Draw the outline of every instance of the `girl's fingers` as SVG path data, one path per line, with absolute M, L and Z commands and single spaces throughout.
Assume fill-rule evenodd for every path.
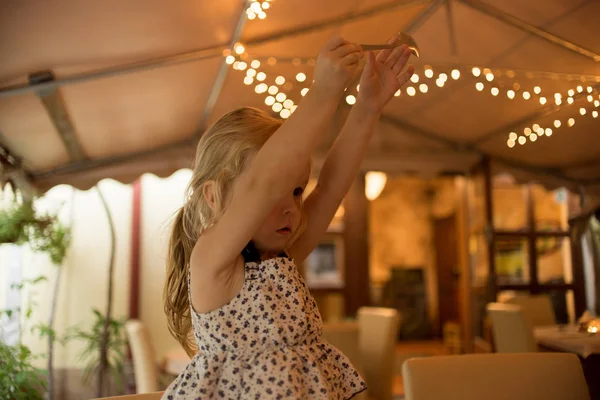
M 381 63 L 385 63 L 388 58 L 390 55 L 393 49 L 384 49 L 379 52 L 375 60 Z M 394 35 L 388 40 L 387 44 L 392 44 L 399 40 L 399 35 Z
M 352 53 L 357 52 L 362 52 L 362 51 L 361 47 L 357 45 L 352 43 L 346 42 L 346 43 L 340 46 L 334 51 L 333 52 L 335 56 L 342 58 Z
M 335 35 L 330 38 L 325 45 L 324 44 L 323 50 L 328 51 L 333 51 L 337 49 L 339 47 L 347 43 L 342 37 Z
M 358 63 L 363 57 L 363 53 L 361 52 L 352 52 L 345 56 L 341 61 L 342 65 L 352 65 Z
M 414 66 L 410 65 L 404 73 L 400 73 L 397 77 L 398 82 L 400 87 L 403 87 L 409 80 L 414 73 Z
M 388 68 L 392 69 L 399 59 L 403 56 L 405 51 L 406 51 L 407 47 L 406 45 L 402 45 L 393 49 L 393 50 L 386 61 L 385 62 L 385 66 Z
M 396 74 L 400 73 L 404 68 L 408 62 L 409 59 L 412 54 L 410 49 L 407 47 L 405 47 L 403 52 L 393 65 L 392 68 L 393 73 Z

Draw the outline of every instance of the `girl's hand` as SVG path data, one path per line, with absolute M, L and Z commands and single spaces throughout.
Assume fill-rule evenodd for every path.
M 337 36 L 333 36 L 326 44 L 319 54 L 316 64 L 313 87 L 325 92 L 329 95 L 341 96 L 344 90 L 355 75 L 359 67 L 359 63 L 363 56 L 363 52 L 361 47 L 345 40 Z
M 404 73 L 402 72 L 408 61 L 411 55 L 410 49 L 405 45 L 387 50 L 382 50 L 376 57 L 372 52 L 368 52 L 367 61 L 365 68 L 361 76 L 357 104 L 377 114 L 381 113 L 386 104 L 389 102 L 396 91 L 406 84 L 414 72 L 414 66 L 409 66 Z M 394 36 L 388 43 L 393 43 L 398 40 L 398 36 Z

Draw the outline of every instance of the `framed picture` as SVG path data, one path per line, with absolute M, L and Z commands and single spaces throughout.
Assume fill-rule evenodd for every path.
M 309 289 L 339 289 L 344 287 L 343 262 L 343 240 L 341 235 L 326 235 L 324 238 L 307 258 L 304 263 L 304 274 L 305 280 Z

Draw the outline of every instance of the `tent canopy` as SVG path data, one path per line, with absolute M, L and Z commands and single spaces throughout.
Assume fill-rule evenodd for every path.
M 297 105 L 302 100 L 301 90 L 311 82 L 315 55 L 332 33 L 359 43 L 383 43 L 398 30 L 410 33 L 420 46 L 421 57 L 414 60 L 419 80 L 411 83 L 387 106 L 363 167 L 393 173 L 411 172 L 426 175 L 468 172 L 483 156 L 490 156 L 495 171 L 508 171 L 519 179 L 540 181 L 550 187 L 563 186 L 600 194 L 600 113 L 600 47 L 599 2 L 588 0 L 442 0 L 272 0 L 264 18 L 249 19 L 246 3 L 238 0 L 165 2 L 156 0 L 96 1 L 59 0 L 50 2 L 4 2 L 0 7 L 0 157 L 5 175 L 19 182 L 28 181 L 42 191 L 62 182 L 86 189 L 107 176 L 128 183 L 146 171 L 165 177 L 181 167 L 189 167 L 199 135 L 223 113 L 243 105 L 259 107 L 277 114 L 265 101 L 269 93 L 256 93 L 258 84 L 274 85 Z M 335 137 L 334 128 L 317 153 L 318 162 Z M 254 60 L 261 64 L 254 72 L 267 74 L 263 82 L 247 72 Z M 338 127 L 351 107 L 344 103 L 332 127 Z M 235 43 L 244 45 L 244 54 L 237 56 Z M 298 72 L 308 76 L 305 82 L 297 82 Z M 285 78 L 286 84 L 276 85 L 277 76 Z M 355 85 L 348 88 L 348 95 L 356 95 Z

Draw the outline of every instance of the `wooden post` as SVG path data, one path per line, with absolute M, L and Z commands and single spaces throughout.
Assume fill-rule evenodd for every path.
M 365 195 L 365 176 L 362 172 L 354 182 L 347 195 L 344 202 L 345 209 L 344 220 L 344 270 L 345 284 L 344 291 L 346 316 L 355 317 L 359 307 L 370 305 L 369 249 L 368 244 L 368 201 Z
M 140 249 L 141 215 L 141 198 L 142 192 L 141 177 L 132 183 L 133 192 L 132 201 L 131 239 L 130 262 L 130 290 L 129 317 L 132 319 L 139 319 L 140 278 Z

